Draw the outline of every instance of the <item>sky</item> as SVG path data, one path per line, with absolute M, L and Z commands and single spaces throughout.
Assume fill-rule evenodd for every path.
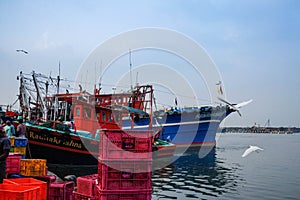
M 229 0 L 191 0 L 183 1 L 177 0 L 121 1 L 97 1 L 67 0 L 39 1 L 5 0 L 0 2 L 0 65 L 1 69 L 0 90 L 0 104 L 12 104 L 17 98 L 19 83 L 16 78 L 20 72 L 29 73 L 34 71 L 53 76 L 57 76 L 59 62 L 61 67 L 61 77 L 68 80 L 85 79 L 77 73 L 84 62 L 95 49 L 104 42 L 115 36 L 124 32 L 147 27 L 153 27 L 175 31 L 190 38 L 201 46 L 212 60 L 220 73 L 227 100 L 233 103 L 237 103 L 251 99 L 254 101 L 241 109 L 242 117 L 236 114 L 230 115 L 225 122 L 225 126 L 253 126 L 255 123 L 263 127 L 269 118 L 271 126 L 295 126 L 300 127 L 300 18 L 300 2 L 296 0 L 247 0 L 243 1 Z M 172 55 L 157 51 L 144 50 L 142 54 L 137 51 L 132 53 L 132 65 L 134 69 L 149 63 L 156 63 L 153 74 L 162 74 L 156 66 L 170 66 L 183 73 L 186 79 L 194 79 L 192 72 L 189 73 L 187 64 Z M 115 69 L 120 65 L 128 65 L 128 55 L 122 55 L 115 63 Z M 174 95 L 170 95 L 169 100 L 161 100 L 161 104 L 174 104 Z M 182 94 L 179 105 L 189 106 L 183 97 L 191 94 Z M 114 76 L 108 72 L 103 77 L 102 84 Z M 24 49 L 30 53 L 15 52 L 17 49 Z M 101 64 L 97 63 L 95 69 L 101 72 Z M 203 91 L 202 99 L 207 99 L 207 91 Z M 205 100 L 198 102 L 205 104 Z M 168 98 L 167 94 L 162 98 Z M 204 90 L 201 85 L 199 89 Z M 158 92 L 164 89 L 160 88 Z

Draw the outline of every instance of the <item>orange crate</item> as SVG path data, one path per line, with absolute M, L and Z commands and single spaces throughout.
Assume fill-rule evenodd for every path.
M 14 150 L 15 153 L 26 154 L 26 147 L 16 147 L 15 145 Z
M 13 147 L 15 142 L 15 136 L 10 136 L 12 137 L 9 137 L 11 143 L 11 147 Z
M 0 199 L 3 200 L 40 200 L 40 187 L 36 186 L 20 186 L 16 187 L 15 185 L 11 184 L 0 184 Z
M 39 187 L 40 189 L 40 199 L 43 200 L 47 200 L 47 183 L 33 178 L 14 178 L 12 179 L 4 179 L 3 182 L 4 184 L 8 184 L 17 185 L 17 187 L 15 185 L 15 188 L 17 188 L 20 186 L 24 186 Z
M 21 159 L 20 162 L 20 174 L 24 176 L 46 176 L 47 174 L 46 164 L 46 160 L 44 159 Z

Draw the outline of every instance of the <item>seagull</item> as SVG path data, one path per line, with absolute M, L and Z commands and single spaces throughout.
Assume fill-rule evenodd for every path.
M 258 150 L 264 150 L 262 148 L 255 146 L 253 146 L 249 145 L 249 148 L 246 150 L 245 151 L 242 156 L 242 157 L 246 157 L 247 156 L 251 153 L 255 151 L 258 152 Z
M 233 104 L 227 101 L 226 100 L 219 97 L 218 98 L 218 99 L 228 105 L 229 105 L 229 106 L 232 110 L 237 111 L 237 112 L 241 118 L 241 116 L 242 116 L 239 110 L 239 108 L 240 108 L 252 102 L 253 101 L 252 99 L 245 102 L 242 102 L 238 104 Z
M 20 49 L 16 50 L 18 52 L 22 52 L 26 54 L 28 54 L 28 52 L 24 50 Z

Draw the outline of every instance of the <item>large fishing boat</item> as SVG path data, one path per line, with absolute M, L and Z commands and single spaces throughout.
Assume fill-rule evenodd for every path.
M 226 103 L 214 106 L 210 105 L 195 107 L 188 107 L 180 109 L 176 107 L 172 107 L 169 109 L 154 111 L 153 118 L 155 122 L 153 125 L 154 128 L 162 127 L 162 131 L 160 137 L 161 139 L 173 142 L 178 147 L 182 147 L 186 148 L 193 147 L 199 148 L 204 147 L 208 147 L 210 148 L 216 146 L 216 134 L 219 128 L 220 123 L 229 115 L 234 112 L 236 112 L 240 115 L 239 109 L 252 101 L 251 100 L 237 104 L 232 104 L 227 101 L 223 99 L 219 98 L 220 102 Z M 136 129 L 145 129 L 146 125 L 147 119 L 136 118 L 134 121 Z M 124 129 L 129 129 L 131 124 L 130 118 L 126 118 L 123 123 Z
M 27 119 L 27 132 L 26 136 L 28 140 L 27 157 L 46 159 L 48 164 L 83 165 L 97 165 L 97 161 L 99 148 L 99 135 L 102 130 L 117 130 L 126 135 L 128 131 L 122 130 L 122 116 L 131 116 L 133 120 L 137 117 L 147 119 L 148 123 L 147 131 L 149 132 L 152 139 L 152 144 L 153 160 L 172 160 L 175 149 L 175 145 L 158 138 L 159 129 L 152 129 L 152 100 L 153 90 L 151 85 L 138 86 L 129 93 L 115 94 L 100 94 L 100 90 L 96 89 L 93 94 L 81 90 L 76 93 L 56 93 L 53 95 L 48 95 L 48 91 L 49 82 L 38 79 L 46 76 L 32 72 L 29 77 L 21 73 L 19 77 L 20 83 L 20 94 L 19 99 L 23 117 Z M 129 131 L 131 135 L 138 137 L 140 131 Z M 56 86 L 60 84 L 58 76 Z M 46 88 L 42 88 L 40 84 L 45 84 Z M 131 130 L 135 130 L 133 122 Z M 30 86 L 34 86 L 35 90 Z

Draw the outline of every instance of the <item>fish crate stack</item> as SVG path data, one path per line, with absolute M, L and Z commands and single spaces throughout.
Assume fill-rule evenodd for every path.
M 83 200 L 87 199 L 94 200 L 119 199 L 134 200 L 138 199 L 146 200 L 151 199 L 152 184 L 151 180 L 152 160 L 152 131 L 132 131 L 110 130 L 101 130 L 100 134 L 100 138 L 98 164 L 98 174 L 94 174 L 77 178 L 77 191 L 73 193 L 73 200 Z
M 17 186 L 17 187 L 13 184 L 0 184 L 0 199 L 7 200 L 40 200 L 40 187 L 36 186 Z
M 25 176 L 35 177 L 38 176 L 46 176 L 47 174 L 47 160 L 45 159 L 21 159 L 20 162 L 20 175 Z
M 11 136 L 13 137 L 9 137 L 11 143 L 11 147 L 10 152 L 15 153 L 19 153 L 23 159 L 26 157 L 26 148 L 28 143 L 28 139 L 27 138 L 23 138 L 17 137 Z
M 58 181 L 50 183 L 49 187 L 48 200 L 71 200 L 73 199 L 74 183 L 73 181 Z
M 22 199 L 21 196 L 19 195 L 24 195 L 29 192 L 26 191 L 28 190 L 24 190 L 15 192 L 15 194 L 12 193 L 11 195 L 6 198 L 3 199 L 14 199 L 16 200 L 21 199 L 31 200 L 29 199 L 43 200 L 47 200 L 47 183 L 33 178 L 13 178 L 11 179 L 5 179 L 3 180 L 3 184 L 6 190 L 4 193 L 7 192 L 9 187 L 12 188 L 21 188 L 25 186 L 30 192 L 29 191 L 30 196 L 27 198 L 23 197 Z
M 22 157 L 21 154 L 17 153 L 9 153 L 9 156 L 7 157 L 6 164 L 6 177 L 7 177 L 11 174 L 19 174 L 20 172 L 20 161 Z
M 142 131 L 132 130 L 128 131 L 116 130 L 101 130 L 100 137 L 98 164 L 98 183 L 97 187 L 98 197 L 99 200 L 116 199 L 123 199 L 146 200 L 151 199 L 152 185 L 151 176 L 152 172 L 152 139 L 153 131 Z
M 98 174 L 94 174 L 90 175 L 77 177 L 77 181 L 76 179 L 77 185 L 77 190 L 75 194 L 74 195 L 78 198 L 73 198 L 76 199 L 82 199 L 81 196 L 85 196 L 86 198 L 93 199 L 97 199 L 98 197 L 97 187 L 98 183 Z

